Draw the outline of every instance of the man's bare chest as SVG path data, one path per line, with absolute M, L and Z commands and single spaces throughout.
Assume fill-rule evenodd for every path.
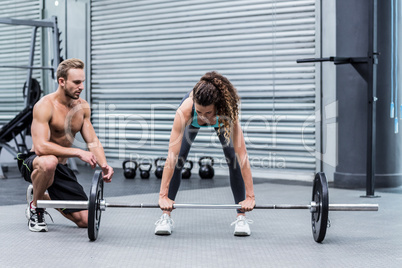
M 74 136 L 77 132 L 81 130 L 84 120 L 84 113 L 80 111 L 68 110 L 63 110 L 55 110 L 53 114 L 49 125 L 51 131 L 53 135 L 62 136 L 69 134 Z

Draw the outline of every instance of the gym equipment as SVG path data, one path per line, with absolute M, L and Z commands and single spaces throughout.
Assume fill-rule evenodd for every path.
M 155 174 L 158 179 L 161 179 L 162 177 L 164 167 L 165 161 L 166 163 L 166 158 L 161 157 L 156 159 L 155 160 L 155 165 L 156 169 L 155 170 Z
M 25 154 L 29 152 L 28 146 L 25 141 L 26 136 L 30 134 L 30 128 L 32 120 L 33 114 L 33 107 L 40 97 L 41 93 L 41 88 L 39 82 L 35 79 L 31 78 L 32 89 L 29 92 L 30 97 L 30 101 L 28 105 L 11 120 L 0 128 L 0 154 L 3 147 L 4 148 L 13 155 L 17 155 L 19 153 L 23 153 Z M 6 178 L 3 172 L 4 170 L 0 163 L 0 179 Z M 8 144 L 13 139 L 16 148 L 14 148 Z M 25 89 L 26 84 L 25 82 L 24 89 Z
M 142 179 L 149 179 L 150 175 L 150 171 L 152 167 L 152 165 L 153 164 L 144 162 L 139 164 L 140 175 Z M 148 168 L 145 167 L 148 166 Z
M 368 28 L 369 30 L 367 43 L 368 51 L 360 53 L 368 56 L 364 57 L 344 57 L 334 56 L 322 58 L 316 58 L 298 59 L 296 63 L 332 62 L 336 65 L 345 64 L 350 64 L 361 76 L 367 83 L 367 104 L 368 108 L 367 115 L 367 142 L 366 165 L 366 195 L 361 197 L 369 197 L 367 198 L 378 197 L 375 195 L 376 151 L 376 127 L 377 87 L 377 69 L 379 53 L 377 43 L 377 34 L 378 28 L 377 24 L 378 0 L 373 0 L 371 1 L 367 1 L 368 13 Z
M 212 157 L 208 156 L 205 156 L 200 158 L 198 163 L 200 167 L 199 170 L 199 176 L 203 179 L 212 179 L 214 176 L 214 170 L 213 166 L 214 164 L 214 160 Z M 210 160 L 206 162 L 208 163 L 205 163 L 205 160 Z
M 311 214 L 311 221 L 313 237 L 317 243 L 321 243 L 325 238 L 328 220 L 328 211 L 378 211 L 379 204 L 328 204 L 328 184 L 324 173 L 316 173 L 313 184 L 312 200 L 310 204 L 304 205 L 293 205 L 289 204 L 271 205 L 256 205 L 254 209 L 308 209 Z M 89 201 L 41 200 L 37 200 L 37 207 L 42 208 L 67 208 L 88 209 L 88 236 L 91 241 L 97 240 L 100 225 L 101 213 L 106 210 L 106 207 L 123 208 L 159 208 L 158 204 L 131 204 L 115 203 L 117 204 L 107 203 L 103 196 L 103 183 L 101 170 L 97 170 L 93 175 Z M 204 209 L 241 209 L 241 205 L 235 204 L 174 204 L 173 208 Z
M 134 160 L 125 160 L 122 164 L 124 175 L 125 178 L 128 179 L 134 179 L 136 175 L 136 170 L 138 166 L 138 163 Z
M 315 204 L 319 204 L 311 213 L 311 219 L 313 236 L 315 241 L 319 243 L 322 242 L 325 237 L 326 231 L 328 224 L 329 199 L 328 192 L 328 186 L 326 178 L 324 173 L 317 173 L 314 179 L 313 186 L 312 196 L 312 200 Z
M 191 176 L 191 171 L 193 167 L 193 162 L 190 160 L 186 160 L 186 162 L 184 164 L 182 172 L 182 178 L 185 179 L 189 179 Z M 186 166 L 187 162 L 189 166 L 186 167 Z
M 55 80 L 54 83 L 55 88 L 59 87 L 58 86 L 58 82 L 56 80 L 56 72 L 61 59 L 60 54 L 60 34 L 57 23 L 57 17 L 53 15 L 50 19 L 36 20 L 29 20 L 6 18 L 0 18 L 0 23 L 5 24 L 13 25 L 17 25 L 32 26 L 32 30 L 30 46 L 30 51 L 28 65 L 26 66 L 4 65 L 0 65 L 0 68 L 12 68 L 27 69 L 27 83 L 24 89 L 24 96 L 27 96 L 25 103 L 26 107 L 30 102 L 30 97 L 28 93 L 31 91 L 33 85 L 31 82 L 33 69 L 50 70 L 53 79 Z M 52 31 L 52 49 L 51 53 L 54 57 L 51 66 L 34 66 L 35 45 L 37 33 L 39 27 L 44 28 L 50 28 Z
M 25 108 L 9 122 L 1 127 L 0 132 L 0 154 L 3 147 L 4 148 L 13 155 L 17 155 L 19 153 L 28 153 L 28 149 L 25 143 L 26 135 L 30 135 L 30 126 L 32 119 L 32 109 L 34 105 L 40 97 L 41 93 L 39 82 L 32 77 L 32 71 L 35 69 L 50 70 L 52 77 L 55 81 L 54 85 L 57 89 L 58 84 L 55 78 L 57 68 L 60 62 L 60 47 L 59 32 L 57 22 L 57 17 L 54 16 L 48 19 L 38 20 L 26 20 L 7 18 L 0 18 L 0 24 L 32 26 L 32 31 L 30 45 L 29 57 L 27 66 L 6 65 L 0 64 L 0 68 L 8 68 L 27 69 L 26 80 L 23 89 L 24 103 Z M 34 66 L 35 46 L 38 29 L 39 27 L 52 29 L 52 42 L 53 40 L 51 55 L 55 55 L 52 61 L 52 66 Z M 0 179 L 6 178 L 2 165 L 0 164 Z M 13 138 L 16 144 L 15 148 L 8 144 Z M 20 138 L 20 142 L 17 142 L 17 138 L 18 134 Z
M 88 206 L 88 236 L 91 241 L 95 241 L 97 239 L 99 230 L 101 217 L 102 209 L 99 209 L 99 200 L 103 200 L 103 185 L 102 172 L 98 171 L 100 172 L 95 172 L 92 180 L 92 184 L 90 192 L 90 196 Z

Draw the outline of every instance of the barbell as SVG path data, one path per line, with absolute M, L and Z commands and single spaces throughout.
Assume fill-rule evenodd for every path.
M 313 237 L 317 243 L 321 243 L 325 237 L 328 224 L 328 217 L 329 211 L 378 211 L 380 205 L 376 204 L 329 204 L 328 189 L 328 184 L 324 173 L 320 172 L 315 175 L 313 183 L 312 200 L 310 204 L 304 205 L 281 204 L 277 205 L 256 205 L 254 209 L 308 209 L 311 213 L 311 222 Z M 107 207 L 114 208 L 159 208 L 158 204 L 141 204 L 107 203 L 103 196 L 103 187 L 104 187 L 101 170 L 96 170 L 93 176 L 91 188 L 90 192 L 89 201 L 48 200 L 37 200 L 37 207 L 42 208 L 59 208 L 82 209 L 88 209 L 88 236 L 91 241 L 95 241 L 98 236 L 102 211 L 105 211 Z M 174 204 L 173 208 L 202 209 L 241 209 L 241 205 L 237 204 Z

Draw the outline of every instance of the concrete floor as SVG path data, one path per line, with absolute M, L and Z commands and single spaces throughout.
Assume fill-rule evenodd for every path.
M 92 243 L 88 239 L 86 229 L 79 229 L 53 209 L 47 209 L 54 219 L 54 223 L 47 217 L 49 233 L 34 233 L 29 231 L 24 213 L 25 207 L 25 192 L 28 185 L 16 172 L 10 169 L 8 178 L 0 181 L 0 267 L 205 267 L 402 267 L 402 200 L 401 189 L 377 189 L 375 193 L 382 197 L 370 199 L 361 198 L 365 193 L 364 189 L 360 190 L 329 189 L 330 203 L 377 203 L 381 206 L 379 212 L 330 212 L 331 225 L 322 244 L 315 243 L 311 233 L 310 214 L 308 210 L 256 210 L 247 214 L 254 222 L 251 226 L 252 233 L 251 237 L 235 237 L 230 223 L 235 220 L 235 212 L 228 210 L 202 210 L 176 209 L 172 215 L 176 224 L 172 236 L 157 236 L 153 234 L 155 222 L 161 214 L 160 209 L 135 209 L 109 208 L 103 212 L 98 240 Z M 105 185 L 104 195 L 107 202 L 142 203 L 157 203 L 160 180 L 153 176 L 148 180 L 141 180 L 138 176 L 133 180 L 124 179 L 121 170 L 117 170 L 113 182 Z M 227 178 L 217 176 L 212 180 L 202 180 L 196 175 L 189 180 L 183 180 L 176 203 L 232 203 L 233 200 Z M 281 184 L 259 179 L 254 181 L 257 204 L 310 204 L 312 185 Z M 89 193 L 93 169 L 80 167 L 79 180 Z

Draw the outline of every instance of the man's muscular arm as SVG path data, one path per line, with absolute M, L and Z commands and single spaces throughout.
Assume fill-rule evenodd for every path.
M 110 182 L 114 172 L 112 167 L 108 166 L 103 147 L 97 136 L 93 127 L 90 120 L 90 111 L 89 106 L 87 102 L 83 104 L 84 112 L 84 121 L 82 126 L 81 133 L 83 138 L 87 144 L 89 151 L 93 153 L 96 157 L 98 165 L 102 168 L 103 174 L 103 178 L 105 182 Z
M 52 117 L 53 107 L 51 103 L 47 99 L 42 99 L 34 106 L 33 113 L 33 119 L 31 127 L 31 133 L 32 137 L 33 145 L 35 152 L 38 156 L 49 155 L 53 155 L 57 157 L 78 157 L 83 161 L 88 163 L 92 166 L 96 166 L 96 158 L 92 153 L 76 148 L 64 147 L 51 141 L 50 140 L 50 128 L 49 124 Z

